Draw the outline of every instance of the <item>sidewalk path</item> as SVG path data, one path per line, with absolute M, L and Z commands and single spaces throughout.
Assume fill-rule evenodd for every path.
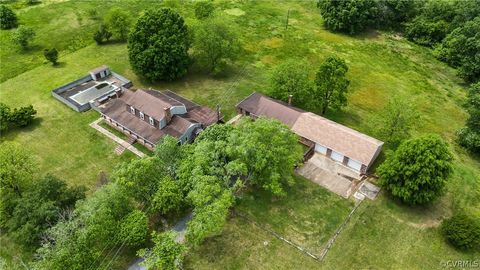
M 144 157 L 146 155 L 130 144 L 126 141 L 118 137 L 109 131 L 97 124 L 104 119 L 100 118 L 90 124 L 90 126 L 106 136 L 111 139 L 117 143 L 135 154 L 140 157 Z

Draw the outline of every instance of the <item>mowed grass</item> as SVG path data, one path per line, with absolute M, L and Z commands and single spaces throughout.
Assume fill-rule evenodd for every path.
M 207 240 L 204 244 L 186 257 L 186 269 L 313 269 L 320 266 L 319 262 L 277 238 L 265 229 L 273 231 L 318 256 L 328 240 L 343 221 L 353 207 L 353 203 L 333 194 L 304 178 L 298 177 L 295 185 L 288 189 L 288 195 L 284 198 L 273 198 L 269 193 L 262 191 L 251 191 L 247 193 L 239 200 L 232 217 L 221 235 Z
M 455 144 L 455 131 L 463 125 L 467 115 L 462 106 L 465 99 L 464 87 L 451 68 L 435 59 L 431 52 L 393 34 L 372 32 L 359 37 L 351 37 L 326 31 L 314 2 L 287 2 L 259 1 L 255 2 L 217 2 L 217 12 L 238 34 L 243 50 L 237 61 L 223 74 L 216 76 L 205 75 L 196 64 L 185 77 L 173 82 L 147 82 L 133 73 L 128 62 L 126 44 L 93 45 L 91 40 L 70 53 L 62 53 L 59 66 L 55 68 L 38 60 L 34 66 L 24 61 L 23 75 L 7 70 L 16 65 L 21 66 L 25 55 L 12 50 L 10 58 L 2 58 L 1 78 L 11 78 L 0 84 L 0 101 L 13 106 L 33 104 L 39 112 L 39 121 L 27 129 L 10 132 L 1 139 L 20 143 L 30 150 L 39 161 L 41 171 L 51 172 L 73 184 L 86 184 L 93 187 L 100 171 L 111 171 L 117 164 L 135 157 L 127 151 L 120 157 L 113 155 L 114 144 L 87 126 L 99 116 L 96 112 L 76 113 L 50 96 L 51 89 L 84 75 L 92 68 L 104 64 L 133 81 L 135 87 L 168 88 L 198 103 L 212 107 L 219 105 L 227 119 L 235 114 L 234 105 L 253 91 L 268 92 L 270 71 L 277 65 L 290 58 L 307 60 L 311 68 L 307 71 L 312 78 L 319 64 L 329 55 L 336 54 L 344 58 L 349 66 L 350 91 L 348 107 L 339 112 L 328 112 L 327 117 L 368 134 L 373 134 L 369 119 L 380 111 L 391 96 L 400 95 L 407 98 L 422 114 L 412 133 L 416 136 L 427 133 L 437 133 L 448 141 L 455 156 L 453 176 L 447 187 L 447 193 L 430 207 L 414 208 L 403 206 L 383 195 L 376 202 L 364 202 L 321 264 L 241 218 L 232 217 L 221 235 L 211 239 L 188 255 L 186 267 L 190 269 L 341 269 L 345 268 L 400 269 L 438 269 L 442 260 L 478 258 L 480 254 L 460 253 L 443 241 L 438 226 L 441 220 L 457 209 L 466 208 L 480 213 L 480 159 L 471 157 Z M 351 203 L 299 178 L 297 186 L 290 190 L 287 198 L 273 200 L 267 194 L 256 191 L 240 200 L 237 208 L 259 224 L 284 235 L 315 251 L 320 250 L 351 207 Z M 168 2 L 170 6 L 182 13 L 190 27 L 196 24 L 190 3 Z M 13 244 L 2 245 L 2 257 L 12 256 L 16 252 Z M 70 11 L 60 8 L 54 13 L 57 20 L 68 20 Z M 78 27 L 65 28 L 69 35 L 80 35 Z M 85 13 L 87 4 L 77 6 L 78 12 Z M 140 8 L 149 5 L 150 1 L 137 1 Z M 289 27 L 285 29 L 287 11 L 290 10 Z M 39 12 L 44 8 L 51 8 L 57 4 L 53 3 L 47 6 L 38 6 Z M 3 37 L 0 41 L 3 48 L 7 41 Z M 113 4 L 123 5 L 130 1 L 121 1 Z

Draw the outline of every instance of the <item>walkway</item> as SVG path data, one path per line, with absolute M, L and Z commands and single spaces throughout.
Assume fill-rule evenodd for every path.
M 144 157 L 146 155 L 130 144 L 126 141 L 118 137 L 109 131 L 97 124 L 104 119 L 100 118 L 90 124 L 90 126 L 106 136 L 114 141 L 126 149 L 132 152 L 138 156 L 140 157 Z

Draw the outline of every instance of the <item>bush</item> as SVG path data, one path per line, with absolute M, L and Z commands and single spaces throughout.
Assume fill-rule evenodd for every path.
M 15 28 L 17 25 L 17 18 L 15 13 L 8 7 L 4 5 L 0 5 L 0 28 L 3 29 L 8 29 Z
M 12 41 L 17 44 L 24 49 L 28 46 L 29 42 L 32 41 L 36 34 L 34 30 L 32 28 L 25 26 L 21 26 L 13 33 L 12 37 Z
M 94 33 L 93 38 L 96 42 L 98 45 L 102 44 L 106 41 L 108 42 L 112 35 L 112 34 L 107 28 L 105 24 L 101 24 L 99 27 L 99 30 L 98 30 Z
M 13 112 L 7 104 L 0 103 L 0 131 L 7 131 L 10 127 L 15 126 L 23 127 L 26 126 L 32 122 L 36 113 L 36 111 L 32 105 L 27 106 L 13 109 Z
M 126 40 L 131 26 L 131 16 L 125 11 L 124 11 L 119 8 L 111 8 L 105 17 L 105 23 L 107 27 L 112 33 L 115 37 L 122 41 Z
M 186 74 L 190 61 L 188 53 L 191 42 L 190 36 L 186 25 L 183 18 L 173 10 L 166 8 L 156 9 L 146 11 L 137 21 L 134 28 L 129 37 L 128 50 L 130 63 L 134 71 L 140 75 L 151 81 L 160 80 L 174 80 Z
M 55 47 L 51 49 L 45 49 L 44 52 L 44 57 L 50 62 L 54 65 L 58 64 L 57 63 L 58 57 L 58 52 Z
M 384 163 L 380 165 L 377 171 L 380 177 L 380 184 L 395 197 L 409 204 L 424 204 L 432 201 L 443 193 L 444 187 L 448 178 L 452 172 L 452 155 L 446 142 L 436 135 L 428 135 L 406 141 L 405 140 L 393 154 L 389 155 Z
M 443 234 L 447 241 L 455 247 L 462 250 L 480 250 L 480 223 L 479 219 L 469 216 L 465 214 L 457 214 L 450 218 L 443 221 L 441 226 L 441 230 Z
M 212 2 L 208 1 L 199 1 L 195 3 L 194 7 L 195 17 L 200 20 L 202 20 L 212 16 L 213 13 L 215 8 Z
M 457 132 L 458 143 L 462 146 L 471 151 L 475 153 L 480 154 L 480 133 L 476 132 L 471 129 L 467 127 L 464 127 Z

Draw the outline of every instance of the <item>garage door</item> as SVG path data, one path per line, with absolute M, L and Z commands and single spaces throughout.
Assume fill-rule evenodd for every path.
M 349 159 L 348 164 L 347 162 L 347 166 L 355 170 L 360 172 L 361 168 L 361 163 L 352 159 Z
M 333 151 L 332 150 L 331 158 L 334 160 L 339 162 L 343 162 L 344 156 L 341 154 L 337 152 Z
M 315 151 L 323 154 L 326 155 L 327 151 L 327 148 L 319 144 L 315 144 Z

